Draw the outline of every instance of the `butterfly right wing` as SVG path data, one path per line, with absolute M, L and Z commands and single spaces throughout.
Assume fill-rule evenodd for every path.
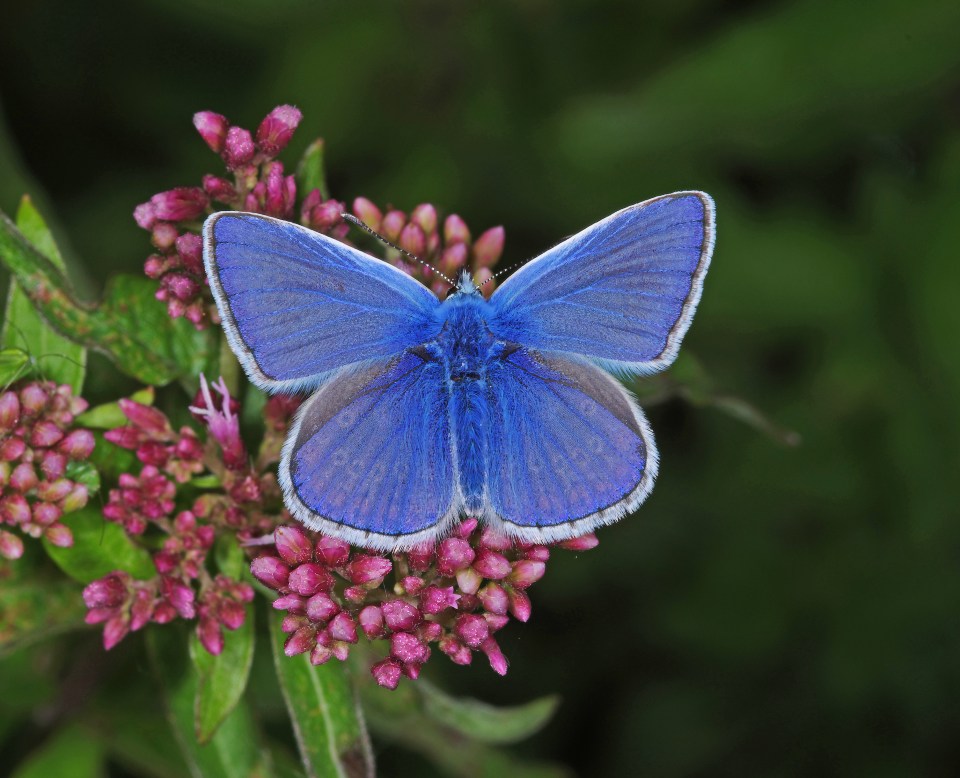
M 229 342 L 252 382 L 263 390 L 291 392 L 315 387 L 333 372 L 348 365 L 393 357 L 407 348 L 430 340 L 439 329 L 433 317 L 440 301 L 428 289 L 398 269 L 331 238 L 290 223 L 254 213 L 224 212 L 209 216 L 204 226 L 204 258 L 208 279 Z
M 455 470 L 450 435 L 449 399 L 442 365 L 425 358 L 421 349 L 410 350 L 393 359 L 343 371 L 331 377 L 301 408 L 291 428 L 282 455 L 279 476 L 286 504 L 296 518 L 308 527 L 364 547 L 393 550 L 437 538 L 456 518 Z

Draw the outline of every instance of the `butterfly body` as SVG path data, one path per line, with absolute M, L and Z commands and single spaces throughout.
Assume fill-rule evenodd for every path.
M 214 214 L 205 224 L 205 264 L 229 341 L 252 380 L 267 391 L 313 390 L 293 422 L 280 465 L 279 478 L 290 513 L 308 526 L 363 546 L 394 550 L 441 537 L 463 515 L 477 516 L 498 531 L 526 542 L 549 542 L 576 536 L 633 511 L 649 495 L 659 464 L 650 428 L 632 396 L 609 374 L 654 373 L 671 363 L 697 303 L 713 245 L 713 202 L 701 192 L 681 192 L 629 207 L 574 236 L 521 268 L 486 301 L 467 276 L 443 303 L 411 277 L 342 243 L 270 217 L 241 213 Z

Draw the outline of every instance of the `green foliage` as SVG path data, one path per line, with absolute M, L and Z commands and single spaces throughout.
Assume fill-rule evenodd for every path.
M 74 543 L 70 548 L 57 547 L 45 540 L 44 545 L 46 552 L 62 571 L 78 582 L 87 584 L 116 570 L 126 571 L 134 578 L 147 579 L 157 575 L 148 551 L 139 546 L 135 545 L 119 525 L 106 521 L 98 508 L 89 506 L 65 517 L 63 521 L 73 533 Z
M 281 630 L 282 615 L 272 611 L 270 621 L 275 669 L 291 721 L 306 775 L 312 778 L 335 776 L 342 778 L 357 778 L 374 775 L 373 757 L 362 717 L 347 670 L 340 662 L 332 661 L 320 666 L 310 665 L 308 655 L 286 657 L 283 650 L 284 634 Z

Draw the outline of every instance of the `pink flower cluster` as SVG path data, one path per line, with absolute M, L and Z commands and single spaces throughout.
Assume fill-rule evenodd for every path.
M 194 126 L 211 150 L 218 154 L 226 167 L 226 175 L 204 175 L 201 186 L 179 187 L 157 194 L 134 209 L 137 225 L 150 232 L 155 252 L 145 261 L 145 275 L 160 282 L 156 297 L 166 303 L 170 317 L 185 317 L 201 330 L 218 321 L 203 267 L 200 227 L 205 216 L 217 210 L 230 209 L 256 212 L 287 220 L 298 218 L 304 226 L 345 241 L 350 226 L 341 218 L 347 207 L 343 201 L 325 197 L 319 187 L 300 193 L 295 177 L 286 173 L 283 163 L 275 159 L 290 142 L 303 114 L 291 105 L 281 105 L 269 112 L 254 133 L 230 123 L 226 117 L 208 110 L 194 114 Z M 479 284 L 488 280 L 503 250 L 504 228 L 492 227 L 473 240 L 468 226 L 454 213 L 441 220 L 434 205 L 419 204 L 409 215 L 393 207 L 382 209 L 361 196 L 353 202 L 353 213 L 372 229 L 454 281 L 461 270 L 469 269 Z M 377 243 L 370 248 L 441 295 L 449 285 L 431 269 L 413 262 L 397 251 Z M 483 286 L 486 294 L 493 292 L 493 280 Z
M 494 672 L 504 675 L 508 665 L 494 635 L 513 618 L 526 623 L 532 612 L 527 589 L 544 575 L 550 547 L 516 543 L 479 527 L 475 518 L 461 522 L 456 533 L 435 545 L 423 546 L 390 557 L 352 548 L 345 542 L 321 535 L 312 535 L 297 526 L 280 526 L 274 533 L 274 549 L 252 560 L 251 571 L 258 580 L 279 594 L 272 607 L 286 612 L 282 629 L 288 634 L 284 652 L 290 656 L 309 652 L 311 663 L 322 664 L 334 658 L 344 661 L 362 633 L 367 639 L 387 642 L 389 655 L 370 669 L 379 686 L 395 689 L 402 675 L 415 679 L 435 647 L 457 664 L 470 664 L 476 651 L 485 654 Z M 597 546 L 597 538 L 592 534 L 555 545 L 569 550 L 586 550 Z
M 71 464 L 87 459 L 94 448 L 94 436 L 90 430 L 73 427 L 75 416 L 87 409 L 87 401 L 72 394 L 71 386 L 33 381 L 0 393 L 0 525 L 10 526 L 33 538 L 45 537 L 54 545 L 65 547 L 73 545 L 73 535 L 60 520 L 62 516 L 85 506 L 89 497 L 87 486 L 74 480 L 69 471 Z M 9 559 L 19 558 L 24 550 L 22 538 L 0 528 L 0 556 Z
M 165 414 L 150 405 L 122 399 L 119 405 L 129 424 L 104 433 L 108 441 L 135 452 L 142 466 L 138 474 L 121 473 L 118 488 L 111 490 L 104 517 L 121 525 L 136 540 L 149 531 L 155 577 L 138 581 L 119 570 L 88 585 L 84 591 L 88 624 L 104 624 L 103 641 L 108 650 L 130 632 L 139 630 L 148 623 L 167 623 L 177 617 L 197 621 L 196 635 L 210 654 L 220 654 L 224 644 L 223 629 L 237 629 L 245 621 L 246 605 L 253 599 L 252 587 L 222 574 L 212 575 L 208 570 L 208 555 L 220 531 L 243 539 L 269 532 L 288 515 L 283 510 L 270 514 L 265 504 L 279 505 L 280 497 L 272 466 L 279 454 L 279 444 L 274 440 L 296 406 L 289 398 L 276 398 L 266 406 L 267 433 L 257 461 L 253 463 L 240 436 L 237 401 L 231 397 L 222 379 L 211 388 L 204 378 L 191 410 L 207 429 L 208 442 L 203 444 L 195 431 L 186 425 L 175 432 Z M 193 501 L 188 510 L 178 509 L 178 488 L 196 475 L 220 484 Z
M 216 318 L 203 267 L 200 225 L 207 214 L 224 208 L 250 211 L 290 220 L 296 215 L 297 186 L 294 176 L 285 174 L 284 165 L 275 159 L 288 144 L 303 115 L 293 106 L 283 105 L 276 108 L 265 117 L 255 132 L 233 125 L 222 115 L 208 111 L 196 113 L 193 120 L 198 133 L 211 149 L 220 156 L 226 167 L 226 176 L 209 174 L 202 177 L 202 186 L 178 187 L 155 195 L 135 208 L 134 217 L 139 226 L 150 231 L 155 253 L 148 258 L 144 267 L 146 275 L 161 282 L 156 297 L 165 302 L 171 317 L 185 317 L 201 330 Z M 302 222 L 313 228 L 342 237 L 347 230 L 340 216 L 344 207 L 342 203 L 324 199 L 316 189 L 307 194 L 301 209 Z
M 353 204 L 353 214 L 372 230 L 432 267 L 425 267 L 408 259 L 395 250 L 386 249 L 386 259 L 403 271 L 419 280 L 440 296 L 450 288 L 443 275 L 455 282 L 463 269 L 470 270 L 476 284 L 484 284 L 483 291 L 488 297 L 495 287 L 492 270 L 502 255 L 505 235 L 504 228 L 499 226 L 488 229 L 475 240 L 471 240 L 471 232 L 462 218 L 455 214 L 448 215 L 441 224 L 436 207 L 430 204 L 420 204 L 408 214 L 391 207 L 384 212 L 367 198 L 357 197 Z

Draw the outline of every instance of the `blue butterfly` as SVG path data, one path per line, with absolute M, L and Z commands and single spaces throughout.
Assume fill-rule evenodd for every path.
M 477 516 L 493 529 L 523 542 L 546 543 L 571 538 L 615 521 L 637 508 L 651 492 L 659 458 L 648 422 L 631 394 L 610 375 L 652 374 L 671 365 L 697 306 L 715 242 L 714 202 L 707 194 L 691 190 L 658 197 L 620 210 L 522 266 L 486 301 L 466 273 L 445 301 L 396 268 L 337 241 L 293 224 L 253 213 L 224 212 L 211 215 L 204 226 L 205 267 L 228 341 L 253 383 L 267 392 L 314 392 L 301 407 L 284 446 L 279 476 L 288 510 L 307 527 L 370 549 L 399 550 L 443 536 L 463 515 Z

